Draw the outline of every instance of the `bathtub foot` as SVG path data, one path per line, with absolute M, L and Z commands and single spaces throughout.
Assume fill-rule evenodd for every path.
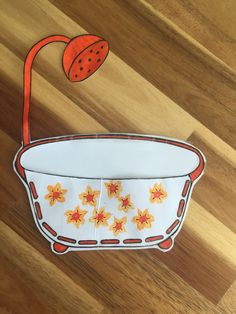
M 172 239 L 173 238 L 169 238 L 164 241 L 158 244 L 158 246 L 162 251 L 166 252 L 170 250 L 173 246 L 174 242 Z
M 52 250 L 54 253 L 61 254 L 66 253 L 67 249 L 68 251 L 68 246 L 67 246 L 56 242 L 52 244 Z

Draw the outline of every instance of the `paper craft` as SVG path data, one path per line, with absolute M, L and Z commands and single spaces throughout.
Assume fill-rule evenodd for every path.
M 29 52 L 26 58 L 24 68 L 24 101 L 22 146 L 15 157 L 14 168 L 27 190 L 34 219 L 37 227 L 42 234 L 51 244 L 53 252 L 62 254 L 72 250 L 157 248 L 162 251 L 167 251 L 172 248 L 175 238 L 183 224 L 193 187 L 203 174 L 205 163 L 205 158 L 201 151 L 188 143 L 172 139 L 148 135 L 128 134 L 92 134 L 54 137 L 40 140 L 30 140 L 29 117 L 31 82 L 31 72 L 33 60 L 42 47 L 52 42 L 63 42 L 67 44 L 63 56 L 63 67 L 66 75 L 72 82 L 78 82 L 87 78 L 95 72 L 105 60 L 109 51 L 108 43 L 103 39 L 94 35 L 82 35 L 72 39 L 64 36 L 56 35 L 45 38 L 34 45 Z

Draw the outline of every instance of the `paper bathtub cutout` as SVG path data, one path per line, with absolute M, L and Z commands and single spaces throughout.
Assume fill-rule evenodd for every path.
M 82 81 L 94 73 L 106 59 L 109 49 L 107 42 L 98 36 L 90 35 L 82 35 L 71 40 L 64 36 L 55 35 L 44 39 L 33 46 L 26 58 L 24 69 L 24 102 L 23 125 L 23 143 L 14 160 L 14 169 L 24 184 L 27 190 L 35 223 L 41 233 L 51 244 L 53 252 L 61 254 L 74 250 L 109 249 L 131 249 L 155 247 L 162 251 L 167 251 L 171 249 L 175 238 L 183 224 L 193 187 L 203 174 L 205 159 L 202 153 L 195 147 L 185 142 L 161 137 L 132 134 L 103 134 L 63 136 L 31 141 L 29 127 L 29 116 L 32 62 L 41 48 L 51 42 L 60 41 L 67 43 L 63 57 L 63 67 L 68 78 L 72 81 Z

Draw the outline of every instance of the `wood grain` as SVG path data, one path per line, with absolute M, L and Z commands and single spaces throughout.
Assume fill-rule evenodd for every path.
M 236 195 L 235 167 L 236 163 L 235 141 L 236 109 L 236 50 L 235 46 L 236 22 L 236 5 L 234 1 L 213 1 L 101 0 L 54 1 L 42 0 L 2 0 L 0 14 L 0 89 L 1 95 L 0 118 L 0 210 L 0 229 L 1 235 L 0 258 L 0 313 L 236 313 L 236 217 L 235 213 Z M 172 251 L 164 254 L 154 249 L 137 251 L 97 251 L 70 253 L 64 256 L 57 256 L 50 251 L 49 244 L 36 229 L 24 188 L 12 170 L 12 160 L 21 143 L 22 89 L 22 74 L 24 58 L 32 45 L 40 39 L 52 34 L 61 34 L 72 37 L 84 33 L 95 33 L 109 40 L 111 50 L 109 56 L 101 69 L 90 79 L 74 85 L 65 78 L 61 65 L 61 58 L 64 48 L 63 44 L 54 44 L 41 51 L 34 63 L 31 120 L 33 138 L 42 138 L 56 135 L 103 132 L 134 132 L 146 134 L 156 134 L 186 140 L 200 148 L 207 157 L 207 166 L 205 174 L 194 190 L 185 224 Z

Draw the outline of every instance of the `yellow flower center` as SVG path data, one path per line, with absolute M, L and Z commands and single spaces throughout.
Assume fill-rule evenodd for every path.
M 122 200 L 122 206 L 125 207 L 129 205 L 129 201 L 126 197 L 126 199 Z
M 100 214 L 97 214 L 96 219 L 99 221 L 104 219 L 104 215 L 102 213 L 98 213 Z
M 86 198 L 87 202 L 92 202 L 94 198 L 94 195 L 92 194 L 87 194 Z
M 53 193 L 53 199 L 57 199 L 60 195 L 60 192 L 56 191 L 54 192 Z
M 109 189 L 111 193 L 115 193 L 117 190 L 117 185 L 113 184 L 112 183 L 109 187 Z
M 140 215 L 139 222 L 142 223 L 146 222 L 149 218 L 145 215 L 141 216 Z
M 159 198 L 163 193 L 159 191 L 155 191 L 153 194 L 154 198 Z
M 122 223 L 116 223 L 115 227 L 114 227 L 116 231 L 118 231 L 122 229 Z
M 72 218 L 71 219 L 77 222 L 79 219 L 80 221 L 80 218 L 81 214 L 80 214 L 77 212 L 72 214 Z

